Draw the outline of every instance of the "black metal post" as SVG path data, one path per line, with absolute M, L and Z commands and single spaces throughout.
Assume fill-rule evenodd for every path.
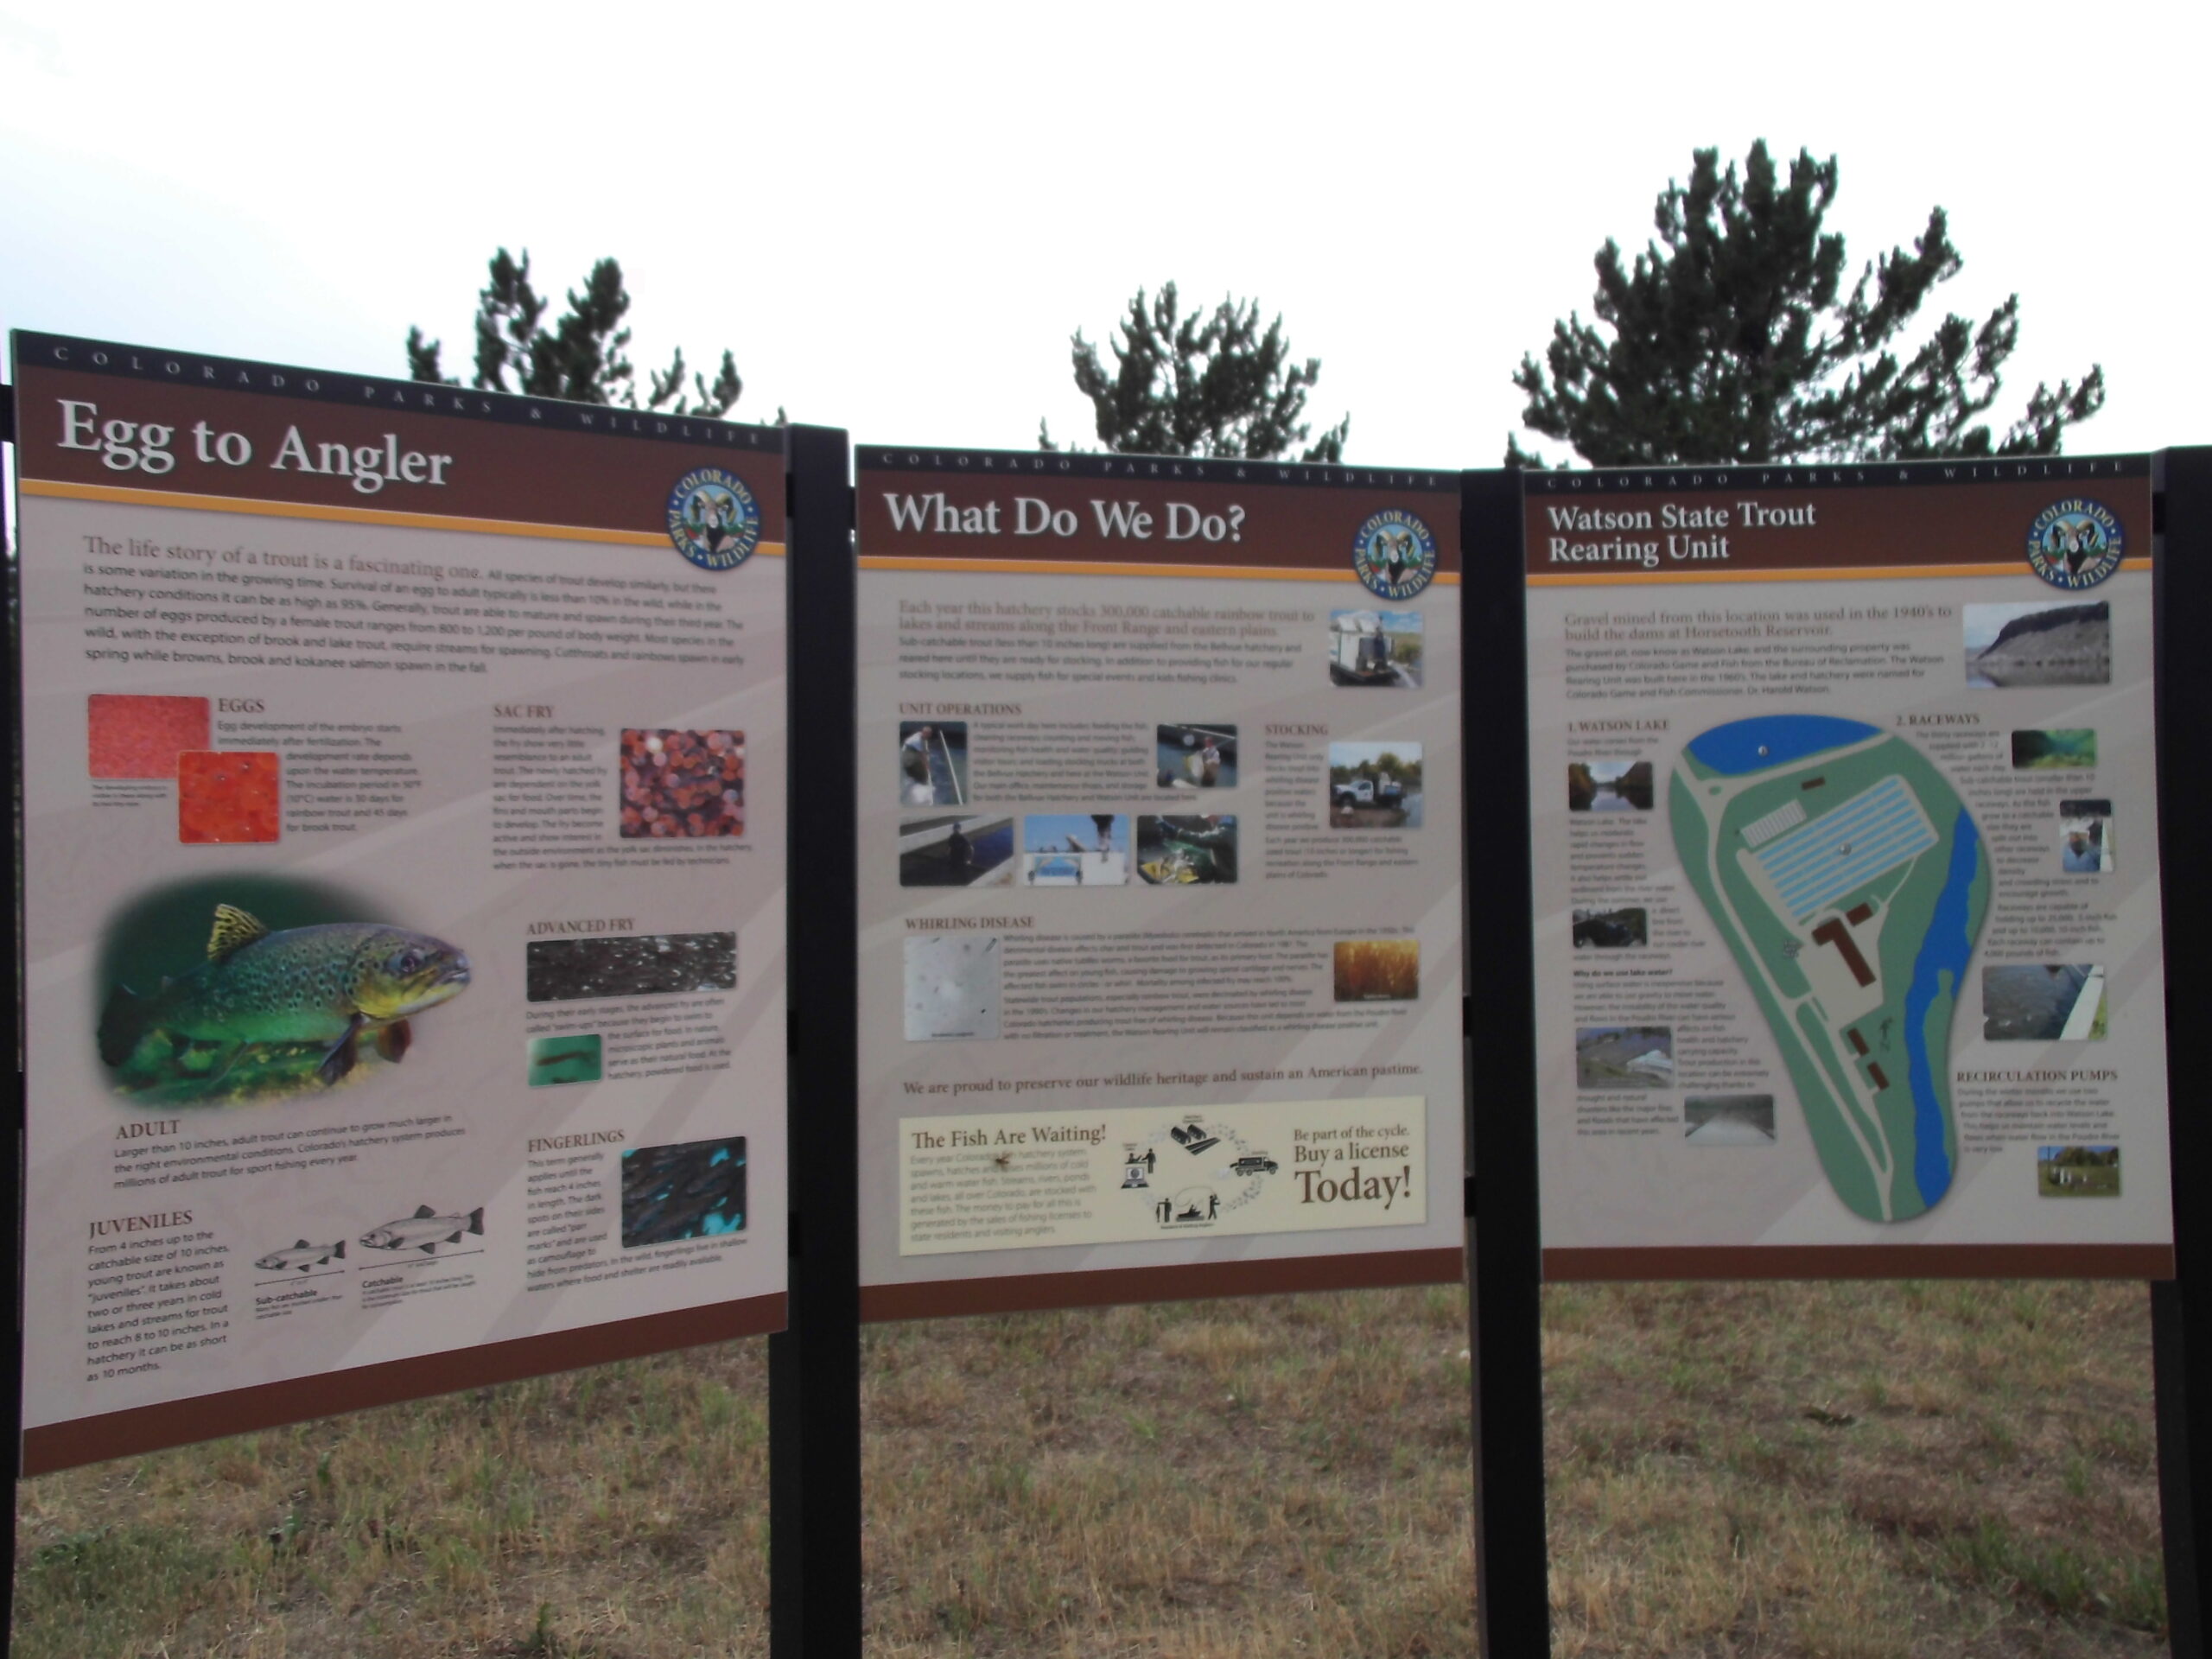
M 790 762 L 787 952 L 791 1014 L 788 1160 L 791 1185 L 788 1329 L 770 1338 L 771 1653 L 778 1659 L 859 1659 L 861 1647 L 861 1389 L 857 1194 L 856 779 L 849 738 L 856 727 L 856 575 L 849 442 L 844 431 L 796 425 L 787 429 Z
M 0 1427 L 4 1427 L 9 1496 L 1 1541 L 7 1570 L 0 1586 L 0 1659 L 11 1650 L 16 1527 L 16 1484 L 20 1477 L 22 1343 L 22 1174 L 24 1106 L 21 1011 L 22 980 L 21 791 L 20 563 L 8 545 L 7 500 L 0 489 L 0 553 L 6 554 L 5 619 L 0 625 L 0 709 L 3 707 L 9 798 L 0 816 L 0 833 L 11 884 L 11 938 L 4 964 L 5 994 L 0 1000 L 0 1061 L 4 1061 L 4 1103 L 0 1103 L 0 1280 L 8 1294 L 7 1318 L 0 1323 Z M 13 388 L 0 384 L 0 454 L 14 447 L 16 437 Z
M 1525 857 L 1490 875 L 1481 949 L 1470 950 L 1468 1029 L 1485 1063 L 1478 1084 L 1470 1067 L 1468 1252 L 1475 1501 L 1477 1619 L 1481 1653 L 1490 1659 L 1521 1659 L 1549 1652 L 1541 1320 L 1541 1259 L 1537 1185 L 1537 1121 L 1532 871 Z M 1529 821 L 1529 697 L 1519 474 L 1483 471 L 1462 475 L 1463 734 L 1464 823 Z
M 2208 1565 L 2201 1498 L 2212 1490 L 2212 1427 L 2205 1414 L 2212 1369 L 2212 1224 L 2200 1204 L 2194 1177 L 2212 1166 L 2212 1127 L 2197 1100 L 2182 1101 L 2175 1092 L 2190 1074 L 2183 1051 L 2212 1000 L 2212 970 L 2190 944 L 2212 906 L 2212 867 L 2199 840 L 2212 799 L 2204 780 L 2205 757 L 2212 742 L 2212 659 L 2202 643 L 2212 634 L 2212 447 L 2162 451 L 2154 466 L 2160 544 L 2155 549 L 2157 744 L 2171 1147 L 2177 1277 L 2151 1291 L 2160 1494 L 2171 1650 L 2177 1659 L 2205 1659 L 2203 1592 Z

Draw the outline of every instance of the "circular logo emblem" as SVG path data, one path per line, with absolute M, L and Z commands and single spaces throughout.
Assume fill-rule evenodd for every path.
M 1403 601 L 1420 594 L 1433 579 L 1438 558 L 1433 537 L 1423 520 L 1401 509 L 1386 509 L 1370 517 L 1356 534 L 1352 561 L 1355 573 L 1368 589 L 1385 600 Z
M 2035 574 L 2051 585 L 2066 589 L 2083 589 L 2100 584 L 2117 569 L 2124 555 L 2124 536 L 2120 520 L 2102 504 L 2080 497 L 2057 501 L 2036 516 L 2027 538 L 2027 561 Z
M 677 550 L 690 562 L 704 569 L 719 571 L 734 569 L 753 552 L 760 537 L 760 515 L 757 502 L 747 486 L 733 474 L 718 467 L 702 467 L 684 474 L 671 489 L 667 504 L 667 530 Z

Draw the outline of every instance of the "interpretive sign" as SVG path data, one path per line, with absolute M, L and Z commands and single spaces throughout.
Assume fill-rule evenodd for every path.
M 785 1282 L 785 584 L 782 438 L 776 431 L 21 333 L 13 337 L 21 560 L 27 1028 L 24 1466 L 28 1473 L 340 1410 L 781 1326 Z
M 2148 461 L 2121 458 L 1798 468 L 1672 469 L 1530 474 L 1525 496 L 1543 1236 L 1547 1274 L 1562 1278 L 1910 1274 L 2164 1276 L 2172 1271 L 2152 678 L 2152 510 Z
M 861 448 L 858 462 L 860 1074 L 862 1310 L 871 1318 L 1457 1278 L 1461 1274 L 1463 1090 L 1458 475 L 1268 463 Z

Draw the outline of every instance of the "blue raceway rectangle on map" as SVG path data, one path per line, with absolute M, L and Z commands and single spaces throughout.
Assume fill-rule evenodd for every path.
M 1833 899 L 1936 844 L 1938 837 L 1923 810 L 1900 779 L 1890 778 L 1770 845 L 1764 852 L 1755 855 L 1795 918 L 1801 921 Z M 1826 861 L 1841 841 L 1856 842 L 1849 857 L 1834 865 Z

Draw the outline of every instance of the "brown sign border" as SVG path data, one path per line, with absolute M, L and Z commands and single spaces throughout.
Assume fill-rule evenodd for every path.
M 1784 1245 L 1694 1247 L 1643 1246 L 1558 1248 L 1543 1251 L 1544 1277 L 1554 1282 L 1820 1280 L 1824 1281 L 1929 1278 L 2158 1281 L 2176 1276 L 2176 1253 L 2170 1244 L 1989 1245 L 1923 1243 L 1858 1245 Z
M 780 1293 L 326 1372 L 24 1429 L 21 1473 L 29 1476 L 467 1389 L 778 1331 L 785 1326 L 786 1295 Z
M 1179 1266 L 1095 1269 L 958 1280 L 939 1280 L 861 1287 L 861 1317 L 862 1323 L 1189 1300 L 1237 1296 L 1460 1283 L 1465 1279 L 1465 1249 L 1436 1247 L 1419 1249 L 1225 1262 L 1201 1262 Z

